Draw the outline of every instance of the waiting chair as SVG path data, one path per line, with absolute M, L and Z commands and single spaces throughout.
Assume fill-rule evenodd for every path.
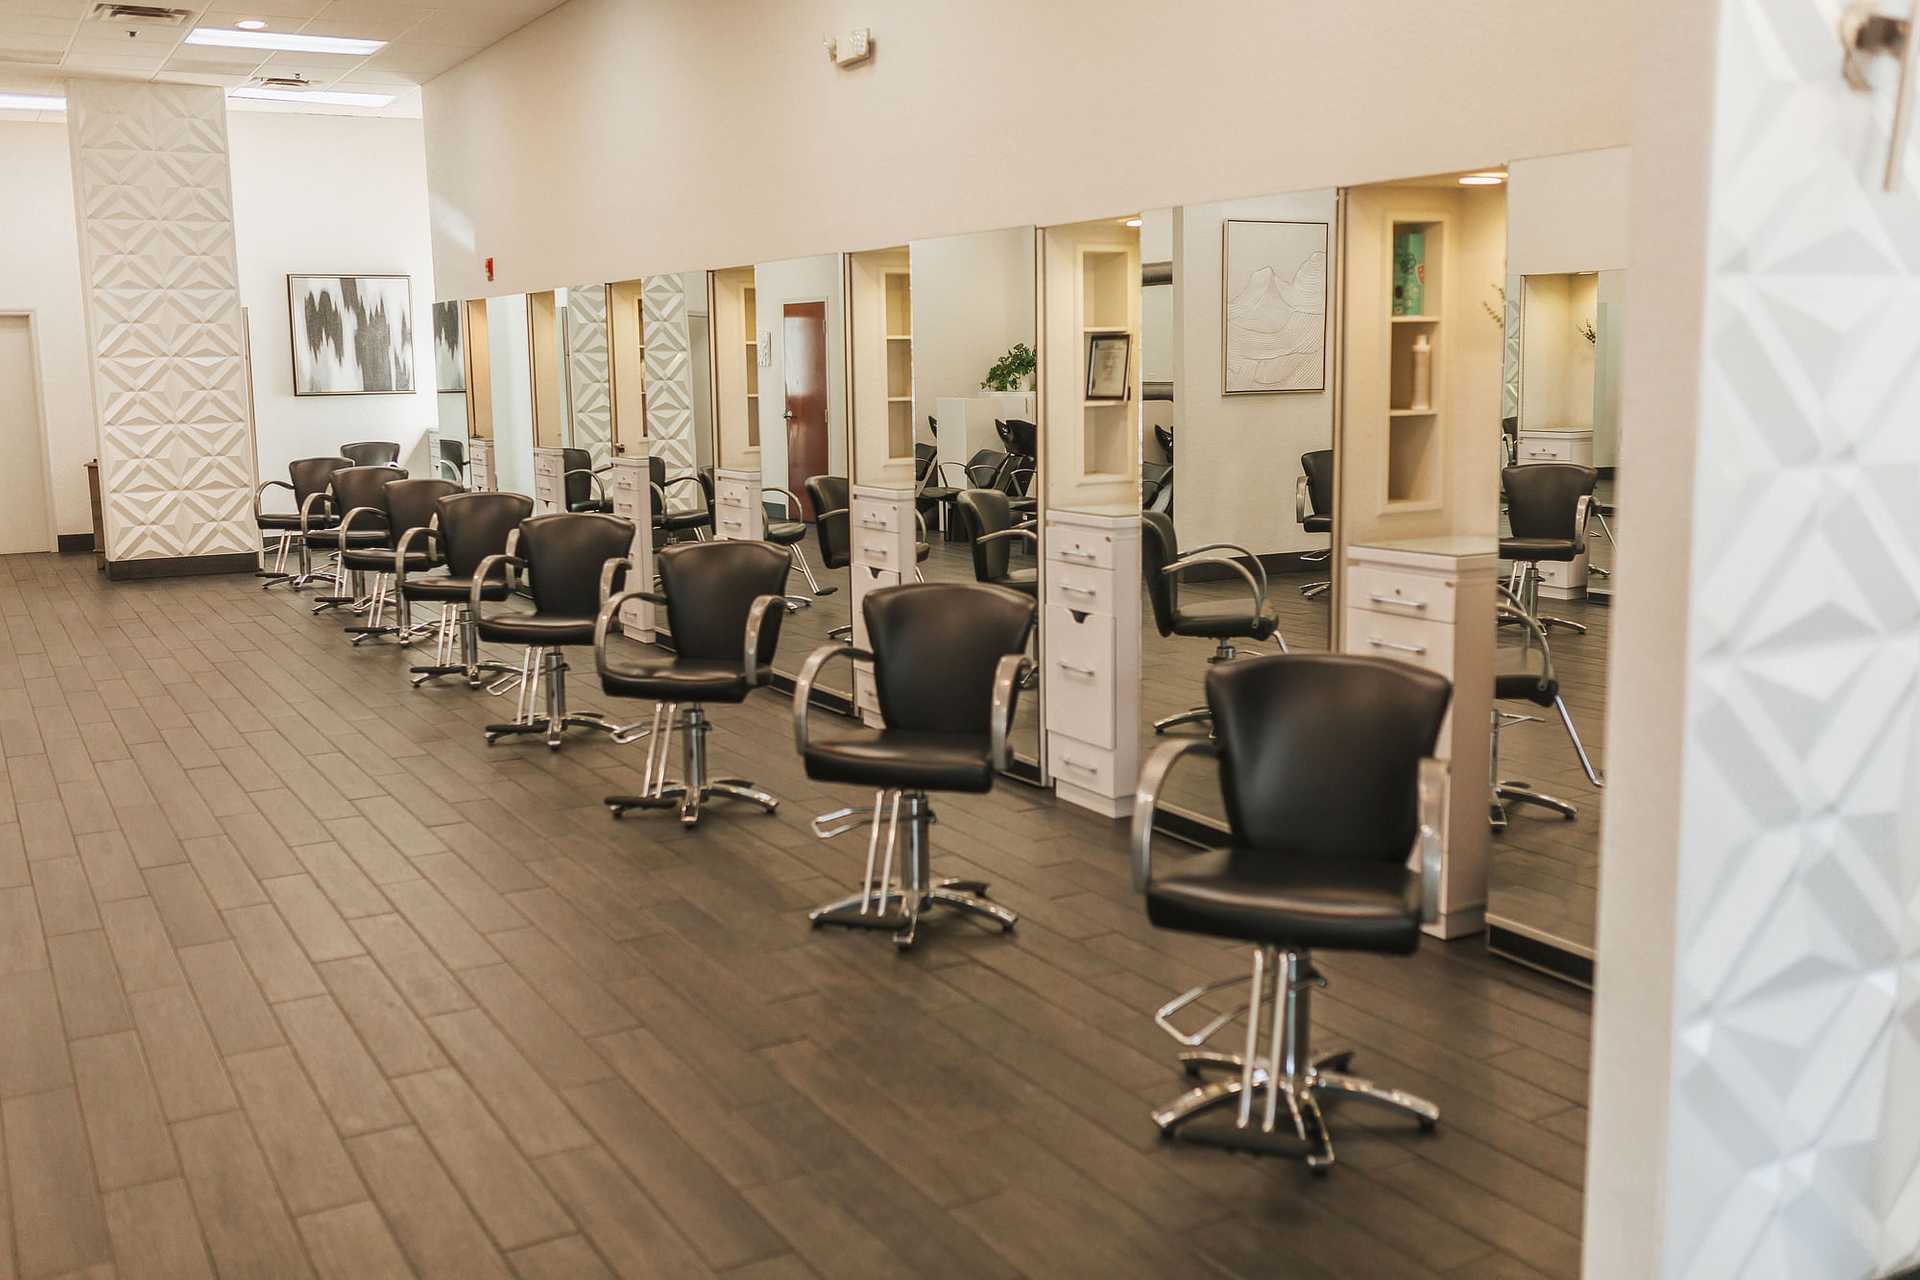
M 524 495 L 501 492 L 454 492 L 440 497 L 436 504 L 436 537 L 446 566 L 445 575 L 411 576 L 405 559 L 414 538 L 425 538 L 425 530 L 407 530 L 396 547 L 395 568 L 403 627 L 411 627 L 411 608 L 414 603 L 441 605 L 434 663 L 409 668 L 415 688 L 446 675 L 463 677 L 469 688 L 478 689 L 487 676 L 513 674 L 519 669 L 480 658 L 477 629 L 471 607 L 476 570 L 489 557 L 504 557 L 490 573 L 479 595 L 486 601 L 496 603 L 506 601 L 514 585 L 506 562 L 515 556 L 518 527 L 533 514 L 533 501 Z
M 1172 1016 L 1227 981 L 1195 987 L 1162 1007 L 1155 1020 L 1186 1049 L 1178 1059 L 1190 1080 L 1217 1071 L 1229 1077 L 1197 1086 L 1152 1114 L 1162 1132 L 1208 1142 L 1210 1135 L 1184 1127 L 1207 1111 L 1237 1105 L 1229 1146 L 1261 1145 L 1252 1131 L 1260 1098 L 1259 1135 L 1272 1135 L 1282 1112 L 1316 1172 L 1329 1168 L 1336 1158 L 1320 1102 L 1336 1097 L 1375 1103 L 1412 1116 L 1427 1130 L 1439 1121 L 1434 1104 L 1348 1073 L 1350 1053 L 1314 1059 L 1308 1037 L 1311 988 L 1327 984 L 1311 963 L 1315 949 L 1407 956 L 1419 947 L 1422 923 L 1437 916 L 1446 768 L 1431 758 L 1452 690 L 1444 677 L 1386 658 L 1287 654 L 1214 667 L 1205 678 L 1216 738 L 1186 738 L 1157 746 L 1142 772 L 1132 821 L 1133 882 L 1155 927 L 1253 945 L 1244 1048 L 1236 1055 L 1202 1047 L 1233 1016 L 1219 1017 L 1189 1035 L 1173 1025 Z M 1157 869 L 1151 849 L 1155 811 L 1168 771 L 1189 751 L 1216 758 L 1232 843 Z M 1263 1053 L 1262 1017 L 1272 1019 Z
M 849 569 L 852 560 L 850 483 L 846 477 L 827 475 L 807 477 L 803 483 L 824 569 Z M 851 624 L 829 629 L 829 638 L 844 639 L 852 634 Z M 816 589 L 815 595 L 826 594 Z
M 863 612 L 870 651 L 839 643 L 815 649 L 802 666 L 793 697 L 796 744 L 810 779 L 874 789 L 866 866 L 859 891 L 810 912 L 812 924 L 887 929 L 902 950 L 915 944 L 920 915 L 935 906 L 965 912 L 1012 930 L 1016 913 L 988 899 L 984 882 L 931 878 L 928 831 L 934 819 L 928 793 L 938 791 L 985 794 L 1008 761 L 1008 740 L 1020 684 L 1033 665 L 1026 655 L 1038 608 L 1030 597 L 1002 588 L 969 584 L 916 583 L 883 588 L 864 597 Z M 869 661 L 885 729 L 837 725 L 820 738 L 809 730 L 808 711 L 813 686 L 827 662 L 841 657 Z M 824 838 L 851 829 L 852 808 L 816 820 L 815 831 Z M 907 840 L 894 875 L 899 830 L 904 823 Z M 885 810 L 885 856 L 875 877 Z
M 315 615 L 327 609 L 345 607 L 357 612 L 371 609 L 374 599 L 365 589 L 365 571 L 347 565 L 343 554 L 350 549 L 384 549 L 390 556 L 392 549 L 392 532 L 386 510 L 385 487 L 394 480 L 408 478 L 405 469 L 372 464 L 341 468 L 331 476 L 331 504 L 339 516 L 323 528 L 306 530 L 304 537 L 309 550 L 319 550 L 334 557 L 333 593 L 318 597 L 312 610 Z
M 587 449 L 568 447 L 562 449 L 563 489 L 567 512 L 613 514 L 613 504 L 606 491 L 601 475 L 610 468 L 610 464 L 597 468 L 592 467 L 591 453 Z
M 578 727 L 616 734 L 620 729 L 595 712 L 570 712 L 567 708 L 565 647 L 593 644 L 600 607 L 619 587 L 635 530 L 630 522 L 607 515 L 587 513 L 557 513 L 530 518 L 521 524 L 515 555 L 488 555 L 475 570 L 468 599 L 480 640 L 524 646 L 519 707 L 514 723 L 487 725 L 484 734 L 489 745 L 510 735 L 543 734 L 550 749 L 559 749 L 565 729 Z M 505 568 L 527 576 L 535 609 L 530 613 L 482 611 L 492 575 Z M 545 690 L 545 714 L 538 711 L 542 684 Z
M 353 460 L 355 466 L 397 466 L 400 449 L 399 443 L 382 441 L 365 441 L 341 445 L 340 453 Z
M 1037 553 L 1039 538 L 1031 522 L 1017 523 L 1007 495 L 995 489 L 970 489 L 960 494 L 957 505 L 961 521 L 970 541 L 976 579 L 980 583 L 1005 587 L 1038 599 L 1038 568 L 1012 568 L 1011 547 L 1016 542 L 1024 542 Z
M 773 814 L 779 801 L 747 779 L 708 777 L 706 739 L 711 727 L 703 710 L 707 703 L 739 704 L 767 680 L 786 611 L 782 606 L 791 563 L 787 550 L 766 541 L 727 540 L 678 544 L 665 548 L 656 557 L 660 591 L 630 590 L 611 597 L 601 609 L 593 638 L 602 689 L 608 695 L 655 700 L 641 794 L 609 796 L 604 802 L 616 818 L 633 808 L 676 808 L 683 827 L 698 825 L 707 801 L 717 797 L 749 801 Z M 617 628 L 620 609 L 628 600 L 644 600 L 666 607 L 674 652 L 646 649 L 642 656 L 610 655 L 606 639 Z M 670 781 L 666 773 L 671 735 L 683 733 L 682 777 Z
M 273 569 L 257 567 L 256 574 L 264 579 L 263 590 L 283 581 L 297 591 L 314 579 L 304 533 L 330 528 L 338 515 L 331 505 L 330 482 L 334 473 L 353 464 L 349 458 L 335 456 L 292 460 L 288 481 L 268 480 L 256 487 L 253 506 L 256 525 L 263 537 L 263 555 L 266 540 L 277 541 Z M 296 509 L 291 512 L 265 512 L 261 503 L 269 488 L 289 489 Z M 285 570 L 289 551 L 297 548 L 300 556 L 298 571 L 291 574 Z
M 1332 533 L 1333 489 L 1333 450 L 1327 449 L 1307 452 L 1301 455 L 1302 474 L 1295 482 L 1295 519 L 1307 534 Z M 1332 585 L 1329 579 L 1302 585 L 1299 593 L 1305 598 L 1312 599 L 1327 593 Z M 1305 563 L 1322 563 L 1331 559 L 1331 547 L 1323 551 L 1307 553 L 1300 558 Z
M 460 486 L 449 480 L 429 478 L 404 478 L 389 482 L 382 490 L 382 511 L 389 533 L 385 546 L 342 546 L 341 562 L 354 572 L 374 574 L 373 605 L 366 624 L 345 627 L 354 637 L 355 646 L 378 636 L 393 635 L 404 644 L 415 637 L 405 601 L 398 595 L 397 584 L 405 572 L 425 573 L 445 563 L 438 540 L 431 535 L 439 498 L 460 492 Z M 389 576 L 396 589 L 391 593 L 396 603 L 396 624 L 385 623 Z M 343 517 L 343 532 L 353 523 L 353 511 Z
M 1494 697 L 1496 701 L 1524 700 L 1557 713 L 1589 783 L 1600 790 L 1605 783 L 1591 761 L 1560 691 L 1544 624 L 1522 608 L 1517 598 L 1504 589 L 1496 607 L 1502 619 L 1515 621 L 1528 628 L 1530 641 L 1522 653 L 1540 652 L 1542 662 L 1538 671 L 1495 672 Z M 1569 821 L 1578 817 L 1575 805 L 1539 791 L 1523 781 L 1500 778 L 1499 748 L 1502 729 L 1506 724 L 1537 720 L 1536 716 L 1502 712 L 1497 706 L 1492 713 L 1489 769 L 1490 799 L 1490 824 L 1495 831 L 1504 830 L 1508 823 L 1507 802 L 1535 805 L 1558 813 Z
M 1540 613 L 1538 606 L 1539 564 L 1543 562 L 1571 563 L 1586 551 L 1586 525 L 1598 474 L 1593 467 L 1567 463 L 1536 463 L 1505 467 L 1502 473 L 1511 536 L 1499 539 L 1499 556 L 1514 563 L 1509 588 L 1525 613 L 1538 619 L 1543 627 L 1560 626 L 1584 635 L 1585 625 Z
M 1205 638 L 1217 642 L 1208 664 L 1231 662 L 1240 656 L 1234 640 L 1277 641 L 1283 654 L 1287 649 L 1274 615 L 1268 610 L 1268 578 L 1259 558 L 1245 548 L 1228 543 L 1212 543 L 1181 555 L 1173 520 L 1162 512 L 1142 513 L 1142 561 L 1146 590 L 1160 635 Z M 1179 590 L 1181 577 L 1200 567 L 1237 574 L 1250 592 L 1250 600 L 1197 606 L 1182 603 Z M 1210 712 L 1202 706 L 1156 720 L 1153 726 L 1156 735 L 1178 725 L 1209 722 Z

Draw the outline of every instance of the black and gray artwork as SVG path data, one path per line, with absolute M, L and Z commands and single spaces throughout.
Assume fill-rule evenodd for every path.
M 441 301 L 432 304 L 432 318 L 437 391 L 457 393 L 466 391 L 461 319 L 461 303 L 457 301 Z
M 289 276 L 289 287 L 295 391 L 297 395 L 409 393 L 414 389 L 414 355 L 410 278 L 403 276 Z

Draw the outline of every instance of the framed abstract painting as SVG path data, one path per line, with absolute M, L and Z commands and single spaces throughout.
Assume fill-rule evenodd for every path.
M 412 393 L 415 387 L 413 318 L 410 277 L 381 275 L 288 275 L 294 389 L 297 396 Z

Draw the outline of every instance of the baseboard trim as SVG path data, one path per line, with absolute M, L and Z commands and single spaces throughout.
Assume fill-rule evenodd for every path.
M 56 551 L 62 554 L 91 552 L 96 548 L 92 531 L 74 534 L 58 534 L 56 540 Z
M 106 575 L 110 581 L 135 581 L 175 577 L 246 573 L 251 575 L 258 566 L 258 555 L 252 552 L 234 552 L 207 555 L 180 557 L 159 557 L 123 560 L 109 560 L 106 565 Z
M 1572 944 L 1558 943 L 1532 930 L 1509 921 L 1489 919 L 1485 931 L 1486 945 L 1489 952 L 1502 958 L 1589 990 L 1593 988 L 1596 968 L 1594 956 Z

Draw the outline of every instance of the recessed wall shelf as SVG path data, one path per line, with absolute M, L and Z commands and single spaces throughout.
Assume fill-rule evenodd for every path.
M 1445 435 L 1442 420 L 1445 401 L 1443 343 L 1445 306 L 1444 281 L 1446 223 L 1438 219 L 1393 219 L 1389 224 L 1387 295 L 1380 300 L 1389 314 L 1388 413 L 1385 489 L 1386 506 L 1405 510 L 1433 506 L 1442 493 Z M 1412 314 L 1393 314 L 1394 309 L 1407 303 L 1419 308 Z
M 888 438 L 889 457 L 912 458 L 914 454 L 915 428 L 913 401 L 912 311 L 910 272 L 905 268 L 883 272 L 883 293 L 884 301 L 883 332 L 886 337 Z

